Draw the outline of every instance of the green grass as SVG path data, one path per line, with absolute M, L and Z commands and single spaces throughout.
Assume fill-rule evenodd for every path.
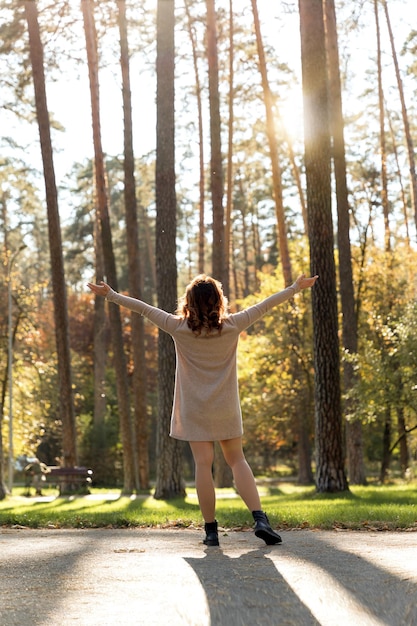
M 335 494 L 317 494 L 314 488 L 301 487 L 290 483 L 283 483 L 277 488 L 261 488 L 262 504 L 274 526 L 281 528 L 354 529 L 402 530 L 409 529 L 417 530 L 417 483 L 401 483 L 385 486 L 351 487 L 350 492 Z M 92 489 L 92 496 L 55 497 L 49 501 L 39 501 L 34 498 L 23 498 L 23 490 L 15 489 L 13 494 L 0 502 L 0 526 L 14 526 L 38 528 L 140 527 L 200 527 L 202 520 L 194 490 L 189 488 L 185 499 L 179 498 L 167 501 L 156 500 L 149 494 L 124 498 L 114 491 L 111 495 L 105 490 Z M 240 499 L 234 496 L 234 490 L 218 490 L 217 517 L 221 526 L 227 528 L 246 528 L 252 525 L 251 516 Z M 55 496 L 56 491 L 46 489 L 45 495 Z

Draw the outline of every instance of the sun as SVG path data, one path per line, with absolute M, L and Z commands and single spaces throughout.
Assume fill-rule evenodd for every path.
M 303 108 L 302 95 L 294 90 L 289 93 L 286 98 L 284 98 L 277 103 L 276 110 L 276 118 L 277 128 L 282 129 L 289 140 L 293 141 L 302 140 L 304 132 Z

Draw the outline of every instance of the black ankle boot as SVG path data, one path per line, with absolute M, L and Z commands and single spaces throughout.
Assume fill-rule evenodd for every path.
M 253 511 L 252 514 L 255 521 L 254 531 L 256 536 L 264 540 L 267 545 L 272 545 L 277 544 L 282 542 L 280 535 L 275 532 L 271 527 L 267 516 L 264 511 Z
M 205 523 L 205 527 L 206 537 L 203 541 L 204 544 L 208 546 L 219 546 L 218 533 L 217 521 L 209 523 Z

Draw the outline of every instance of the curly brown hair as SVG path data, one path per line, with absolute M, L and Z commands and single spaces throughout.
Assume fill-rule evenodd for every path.
M 186 288 L 185 293 L 179 302 L 177 313 L 186 320 L 189 327 L 196 335 L 200 335 L 204 329 L 209 335 L 214 329 L 221 333 L 222 323 L 227 315 L 228 302 L 226 297 L 224 296 L 221 283 L 209 276 L 202 274 L 194 278 Z

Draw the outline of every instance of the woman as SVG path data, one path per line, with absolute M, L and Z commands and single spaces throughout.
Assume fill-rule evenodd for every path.
M 245 458 L 242 446 L 242 417 L 239 397 L 236 362 L 237 345 L 240 333 L 264 315 L 267 311 L 289 299 L 302 290 L 313 286 L 318 277 L 307 278 L 302 274 L 293 285 L 244 310 L 231 314 L 227 313 L 227 300 L 218 281 L 204 274 L 196 277 L 187 287 L 176 316 L 133 298 L 119 294 L 103 281 L 99 285 L 88 283 L 88 287 L 97 295 L 105 297 L 109 301 L 143 315 L 158 327 L 172 336 L 176 351 L 176 376 L 170 434 L 173 438 L 189 441 L 195 463 L 195 482 L 200 507 L 205 523 L 205 544 L 209 546 L 219 546 L 217 524 L 215 517 L 215 492 L 212 473 L 215 440 L 219 442 L 225 459 L 232 471 L 236 489 L 253 516 L 255 535 L 270 545 L 281 542 L 281 537 L 271 528 L 266 514 L 262 511 L 260 500 L 253 473 Z

